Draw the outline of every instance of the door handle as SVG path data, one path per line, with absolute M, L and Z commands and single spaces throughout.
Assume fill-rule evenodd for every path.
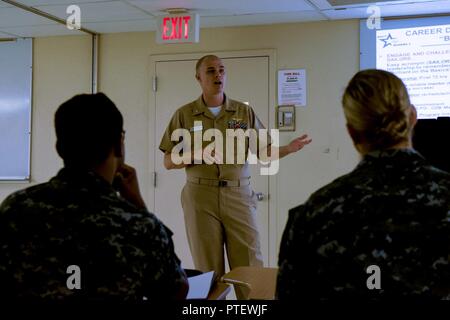
M 263 201 L 265 197 L 263 193 L 261 192 L 257 192 L 256 195 L 258 201 Z

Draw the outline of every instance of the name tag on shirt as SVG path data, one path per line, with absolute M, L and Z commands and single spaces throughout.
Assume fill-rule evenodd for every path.
M 194 132 L 203 130 L 203 126 L 201 125 L 199 126 L 195 126 L 190 129 L 190 132 Z

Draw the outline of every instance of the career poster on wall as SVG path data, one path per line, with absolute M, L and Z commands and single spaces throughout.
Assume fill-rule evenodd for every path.
M 306 93 L 306 69 L 293 69 L 289 70 L 278 70 L 278 106 L 287 105 L 294 105 L 298 107 L 306 107 L 307 100 Z
M 412 104 L 416 107 L 419 119 L 445 117 L 450 117 L 450 23 L 448 25 L 417 27 L 376 31 L 377 43 L 376 49 L 377 59 L 376 67 L 395 73 L 406 84 Z

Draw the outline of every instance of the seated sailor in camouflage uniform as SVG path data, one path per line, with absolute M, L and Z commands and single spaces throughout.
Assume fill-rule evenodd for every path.
M 277 295 L 279 299 L 308 299 L 348 298 L 374 299 L 393 298 L 450 299 L 450 175 L 428 164 L 426 160 L 411 147 L 412 129 L 416 122 L 416 110 L 410 103 L 406 88 L 400 79 L 388 72 L 377 70 L 365 70 L 356 74 L 349 83 L 343 96 L 343 105 L 348 131 L 362 160 L 354 170 L 317 191 L 302 205 L 290 210 L 279 253 L 279 271 L 277 283 Z
M 55 123 L 58 153 L 64 161 L 64 168 L 48 182 L 19 191 L 9 196 L 0 206 L 0 298 L 42 299 L 70 301 L 135 301 L 184 298 L 188 288 L 186 276 L 174 251 L 171 231 L 152 214 L 148 212 L 140 193 L 135 170 L 124 163 L 124 136 L 122 115 L 111 100 L 104 93 L 77 95 L 60 106 L 55 115 Z

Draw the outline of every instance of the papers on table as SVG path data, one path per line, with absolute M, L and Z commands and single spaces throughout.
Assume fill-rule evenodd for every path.
M 208 295 L 213 283 L 214 279 L 214 271 L 209 271 L 211 272 L 204 273 L 200 275 L 191 277 L 188 278 L 189 286 L 189 291 L 186 299 L 207 299 Z

